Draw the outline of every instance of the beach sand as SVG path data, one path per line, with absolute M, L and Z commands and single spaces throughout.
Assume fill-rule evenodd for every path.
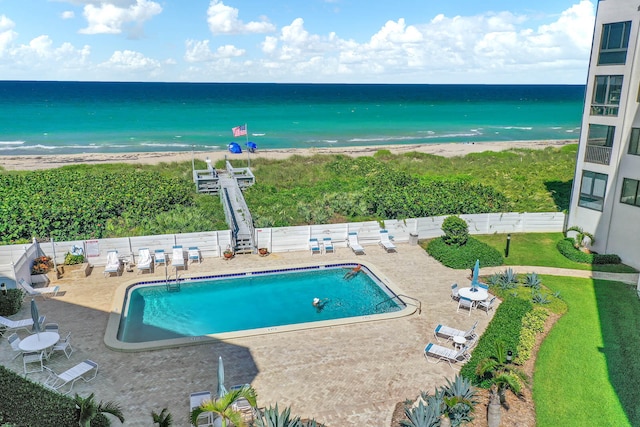
M 309 149 L 286 149 L 260 150 L 250 155 L 252 159 L 258 158 L 277 159 L 285 159 L 294 155 L 310 156 L 317 154 L 342 154 L 354 157 L 365 156 L 371 156 L 379 150 L 388 150 L 392 153 L 399 154 L 410 152 L 418 152 L 432 154 L 445 157 L 463 156 L 468 154 L 489 151 L 501 151 L 514 148 L 535 149 L 543 149 L 549 147 L 559 147 L 569 144 L 576 144 L 578 140 L 551 140 L 549 141 L 515 141 L 471 143 L 449 143 L 406 145 L 313 148 Z M 206 152 L 150 152 L 128 153 L 92 153 L 57 155 L 0 156 L 0 165 L 6 170 L 35 170 L 53 168 L 74 164 L 97 164 L 112 163 L 153 164 L 189 161 L 193 158 L 204 160 L 207 156 L 214 162 L 227 157 L 231 159 L 247 159 L 246 154 L 232 154 L 227 151 L 208 151 Z

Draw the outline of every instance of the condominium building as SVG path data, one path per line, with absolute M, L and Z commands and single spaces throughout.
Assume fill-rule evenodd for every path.
M 579 147 L 570 208 L 568 218 L 568 226 L 578 226 L 596 237 L 591 249 L 599 253 L 618 254 L 624 263 L 640 269 L 640 54 L 640 0 L 600 0 L 598 4 L 588 76 Z

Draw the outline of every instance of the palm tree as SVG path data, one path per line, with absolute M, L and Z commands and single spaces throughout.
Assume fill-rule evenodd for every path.
M 585 231 L 579 226 L 572 226 L 565 231 L 569 232 L 572 231 L 576 233 L 574 246 L 578 249 L 585 247 L 585 240 L 588 240 L 590 245 L 593 245 L 595 242 L 595 238 L 592 234 Z
M 157 423 L 159 427 L 171 427 L 173 422 L 171 413 L 169 413 L 167 408 L 163 408 L 159 415 L 154 411 L 151 412 L 154 424 Z
M 256 407 L 256 400 L 257 396 L 255 390 L 249 386 L 245 386 L 240 389 L 234 390 L 217 399 L 203 402 L 200 406 L 192 410 L 190 415 L 192 424 L 197 425 L 197 420 L 200 415 L 205 412 L 211 412 L 222 419 L 222 427 L 227 427 L 227 421 L 231 422 L 236 427 L 246 427 L 247 423 L 244 421 L 240 412 L 233 409 L 232 404 L 237 400 L 244 397 L 252 407 Z
M 121 423 L 124 423 L 124 417 L 121 408 L 117 403 L 111 402 L 101 402 L 98 405 L 94 400 L 94 393 L 91 393 L 87 398 L 83 398 L 77 394 L 75 394 L 74 401 L 78 409 L 77 413 L 78 423 L 80 427 L 90 427 L 91 421 L 96 418 L 100 414 L 110 414 L 119 419 Z M 110 421 L 107 418 L 107 425 L 110 425 Z
M 508 358 L 502 342 L 497 342 L 495 356 L 481 360 L 478 364 L 476 370 L 477 374 L 481 377 L 489 379 L 491 384 L 488 417 L 489 426 L 498 426 L 500 422 L 500 405 L 508 409 L 506 394 L 507 390 L 511 390 L 516 396 L 521 397 L 523 388 L 528 379 L 525 373 L 512 364 Z

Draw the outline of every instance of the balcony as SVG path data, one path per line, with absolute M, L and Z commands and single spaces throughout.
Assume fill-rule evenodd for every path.
M 587 162 L 606 165 L 610 165 L 610 160 L 612 149 L 612 147 L 601 146 L 597 145 L 587 145 L 585 155 L 584 161 Z
M 600 105 L 592 104 L 590 110 L 590 115 L 605 116 L 618 116 L 619 105 Z

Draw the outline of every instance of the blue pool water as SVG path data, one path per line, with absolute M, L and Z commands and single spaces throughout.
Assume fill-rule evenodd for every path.
M 168 291 L 164 283 L 144 283 L 131 286 L 124 304 L 117 340 L 129 343 L 137 343 L 280 326 L 363 316 L 399 311 L 405 307 L 395 294 L 388 288 L 369 270 L 363 267 L 363 273 L 348 281 L 342 277 L 354 264 L 282 270 L 275 272 L 259 272 L 191 279 L 182 282 L 180 292 Z M 321 311 L 312 305 L 313 299 L 328 300 Z

